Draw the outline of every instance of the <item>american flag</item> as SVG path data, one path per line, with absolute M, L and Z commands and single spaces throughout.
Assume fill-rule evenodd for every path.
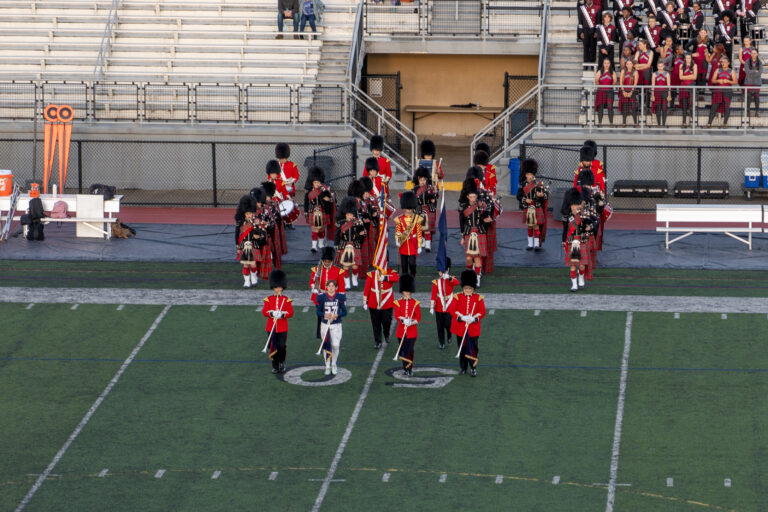
M 373 266 L 381 272 L 386 272 L 388 267 L 388 236 L 387 221 L 386 198 L 386 194 L 382 191 L 379 197 L 380 203 L 380 212 L 379 235 L 373 261 Z

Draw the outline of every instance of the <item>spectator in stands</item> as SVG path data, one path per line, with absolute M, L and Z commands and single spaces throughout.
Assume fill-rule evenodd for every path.
M 620 64 L 619 69 L 622 70 L 625 68 L 627 61 L 632 61 L 634 57 L 634 52 L 630 45 L 626 45 L 623 47 L 622 54 L 620 60 Z
M 301 31 L 303 34 L 307 21 L 315 34 L 317 31 L 316 27 L 315 20 L 314 0 L 303 0 L 300 27 L 300 33 Z
M 623 120 L 623 124 L 626 125 L 627 114 L 631 114 L 636 125 L 638 123 L 637 115 L 638 111 L 637 96 L 638 73 L 635 69 L 633 60 L 627 60 L 624 67 L 621 72 L 620 77 L 620 86 L 619 108 L 622 114 Z
M 714 80 L 721 66 L 721 63 L 724 58 L 726 58 L 724 45 L 718 42 L 715 47 L 709 62 L 709 72 L 707 82 L 710 85 L 714 85 Z
M 612 14 L 607 11 L 603 13 L 603 24 L 597 27 L 596 35 L 597 53 L 597 59 L 598 69 L 602 67 L 602 63 L 604 59 L 608 59 L 613 67 L 614 59 L 614 43 L 616 39 L 616 32 L 615 27 L 612 23 Z
M 739 53 L 738 57 L 740 62 L 739 77 L 739 85 L 743 85 L 745 76 L 745 62 L 749 60 L 751 53 L 756 48 L 752 48 L 751 38 L 747 36 L 742 38 L 742 48 Z
M 602 125 L 603 113 L 607 109 L 610 123 L 613 124 L 613 115 L 614 87 L 617 82 L 616 75 L 614 70 L 612 61 L 607 58 L 604 58 L 600 69 L 598 69 L 595 75 L 594 82 L 598 87 L 596 92 L 595 105 L 595 109 L 598 113 L 598 122 Z
M 720 67 L 714 75 L 712 82 L 717 88 L 713 90 L 709 117 L 707 127 L 711 128 L 715 116 L 718 112 L 723 114 L 723 126 L 727 126 L 730 112 L 730 105 L 732 98 L 733 91 L 729 88 L 737 84 L 738 82 L 735 72 L 729 66 L 731 61 L 724 54 L 720 60 Z
M 747 114 L 751 118 L 750 105 L 754 100 L 755 106 L 755 117 L 760 117 L 759 111 L 760 103 L 760 88 L 762 81 L 762 77 L 764 66 L 758 55 L 756 48 L 751 51 L 750 57 L 743 65 L 745 76 L 743 83 L 746 87 L 747 97 Z
M 670 76 L 665 67 L 664 63 L 661 59 L 657 65 L 657 71 L 653 74 L 652 83 L 653 101 L 652 99 L 651 110 L 656 116 L 657 122 L 657 126 L 666 126 L 666 122 L 668 106 L 671 102 L 670 83 Z
M 691 53 L 686 53 L 684 59 L 683 64 L 679 71 L 679 76 L 681 88 L 679 94 L 680 102 L 680 106 L 682 110 L 682 126 L 687 127 L 687 117 L 690 116 L 692 122 L 692 92 L 687 86 L 695 85 L 698 75 L 697 65 L 693 60 Z
M 283 39 L 283 26 L 285 18 L 293 19 L 293 29 L 294 33 L 298 32 L 299 17 L 300 7 L 299 0 L 278 0 L 278 11 L 277 22 L 279 34 L 277 35 L 277 39 Z M 294 38 L 298 35 L 294 34 Z
M 596 55 L 596 38 L 595 30 L 597 25 L 600 6 L 596 5 L 592 0 L 579 0 L 578 7 L 578 38 L 582 41 L 583 47 L 583 62 L 588 63 L 595 62 Z
M 707 74 L 708 64 L 712 57 L 711 51 L 712 49 L 712 44 L 709 38 L 708 32 L 704 29 L 699 30 L 696 42 L 694 46 L 689 48 L 689 50 L 692 54 L 693 60 L 697 67 L 698 74 L 696 82 L 696 86 L 704 86 L 707 81 Z

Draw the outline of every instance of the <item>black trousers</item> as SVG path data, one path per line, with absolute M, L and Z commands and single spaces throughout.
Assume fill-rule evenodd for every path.
M 406 255 L 400 254 L 400 274 L 411 274 L 414 278 L 416 275 L 417 259 L 417 255 Z
M 466 355 L 469 352 L 470 344 L 476 348 L 475 354 L 479 353 L 478 341 L 479 337 L 471 337 L 467 334 L 464 340 L 464 344 L 462 348 L 462 340 L 463 336 L 459 335 L 456 335 L 457 343 L 457 347 L 461 347 L 460 360 L 460 366 L 461 370 L 466 371 L 469 367 L 473 367 L 477 364 L 473 359 L 467 358 Z
M 443 347 L 450 338 L 451 334 L 450 332 L 452 320 L 450 313 L 440 312 L 435 312 L 436 320 L 436 324 L 438 336 L 438 340 L 441 347 Z
M 585 26 L 583 30 L 583 37 L 582 41 L 583 49 L 583 62 L 588 63 L 595 62 L 596 56 L 596 41 L 594 35 L 594 29 L 591 29 Z
M 287 350 L 286 346 L 287 342 L 287 337 L 288 331 L 280 333 L 272 332 L 272 337 L 276 346 L 277 351 L 272 358 L 272 367 L 276 369 L 278 368 L 280 363 L 284 363 L 286 359 Z
M 387 343 L 389 343 L 389 339 L 391 324 L 393 317 L 393 308 L 385 309 L 378 309 L 370 308 L 369 310 L 374 337 L 374 341 L 377 345 L 382 343 L 382 336 Z

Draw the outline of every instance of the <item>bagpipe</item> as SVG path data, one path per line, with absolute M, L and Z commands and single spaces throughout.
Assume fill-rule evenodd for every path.
M 593 196 L 596 207 L 597 212 L 599 212 L 599 216 L 601 221 L 609 220 L 612 216 L 613 208 L 607 200 L 604 193 L 598 188 L 594 192 Z
M 528 227 L 533 227 L 537 225 L 536 210 L 538 208 L 543 208 L 546 201 L 549 196 L 549 185 L 540 180 L 536 180 L 531 187 L 526 187 L 528 192 L 524 192 L 520 202 L 522 209 L 525 209 L 526 213 L 526 223 Z

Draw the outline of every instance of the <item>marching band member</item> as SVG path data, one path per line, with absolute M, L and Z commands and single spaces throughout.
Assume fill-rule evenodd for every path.
M 370 138 L 369 148 L 374 158 L 377 158 L 378 168 L 378 173 L 381 177 L 384 189 L 384 191 L 388 193 L 389 182 L 392 177 L 392 173 L 389 159 L 381 155 L 384 148 L 384 140 L 382 136 L 378 135 L 375 135 Z M 367 175 L 367 167 L 363 170 L 363 175 Z
M 661 38 L 665 39 L 668 37 L 676 38 L 677 34 L 677 30 L 680 24 L 678 18 L 679 16 L 675 9 L 675 5 L 671 0 L 665 4 L 665 10 L 661 11 L 660 19 L 662 26 Z
M 722 18 L 716 26 L 714 30 L 715 39 L 716 43 L 722 43 L 724 47 L 725 53 L 729 61 L 732 59 L 733 39 L 736 35 L 736 25 L 731 22 L 735 19 L 733 12 L 729 10 L 726 10 L 721 13 Z
M 744 85 L 745 72 L 746 72 L 745 68 L 746 62 L 750 59 L 752 51 L 757 50 L 752 47 L 752 42 L 750 36 L 742 36 L 742 47 L 739 52 L 738 57 L 740 64 L 739 72 L 738 77 L 738 81 L 739 85 Z
M 354 288 L 358 286 L 358 275 L 362 260 L 361 248 L 366 234 L 365 227 L 361 219 L 357 218 L 357 203 L 355 197 L 345 197 L 341 204 L 337 223 L 335 243 L 337 253 L 335 263 L 342 266 L 346 273 L 351 273 L 351 283 L 345 277 L 345 288 Z
M 661 50 L 660 46 L 661 36 L 661 27 L 657 23 L 656 15 L 652 14 L 649 14 L 647 20 L 647 25 L 642 30 L 641 36 L 645 38 L 648 46 L 647 50 L 650 50 L 652 54 L 652 62 L 649 62 L 651 71 L 653 69 L 653 65 L 657 60 Z
M 419 207 L 415 193 L 411 191 L 406 191 L 401 194 L 400 201 L 400 206 L 404 213 L 395 218 L 395 237 L 396 243 L 400 257 L 400 274 L 409 274 L 415 277 L 417 265 L 417 255 L 422 253 L 423 234 L 422 229 L 422 217 L 414 212 Z
M 614 86 L 617 82 L 616 74 L 613 68 L 612 59 L 605 58 L 600 62 L 594 78 L 594 82 L 597 87 L 595 98 L 595 110 L 598 114 L 598 123 L 601 125 L 605 110 L 608 114 L 609 122 L 613 125 L 614 110 L 613 112 L 614 90 Z
M 750 27 L 757 22 L 757 13 L 761 7 L 761 2 L 757 0 L 741 0 L 739 5 L 740 9 L 737 8 L 736 13 L 739 18 L 740 32 L 742 39 L 743 40 L 749 36 Z
M 377 269 L 368 273 L 363 294 L 363 309 L 369 311 L 374 339 L 374 348 L 378 349 L 382 347 L 382 336 L 385 343 L 389 344 L 389 338 L 394 306 L 393 295 L 393 284 L 399 281 L 399 274 L 391 268 L 384 271 Z
M 317 306 L 317 297 L 326 287 L 327 282 L 332 280 L 337 283 L 337 288 L 340 293 L 345 293 L 346 289 L 344 282 L 349 280 L 348 275 L 345 271 L 338 267 L 333 265 L 335 257 L 335 252 L 333 248 L 329 247 L 324 247 L 321 251 L 321 258 L 320 265 L 311 268 L 312 275 L 309 282 L 309 286 L 311 291 L 311 301 Z M 317 323 L 316 337 L 320 340 L 320 318 L 318 318 Z
M 444 349 L 446 345 L 446 341 L 450 341 L 451 333 L 451 315 L 449 311 L 450 306 L 454 299 L 453 292 L 454 287 L 459 286 L 459 280 L 449 274 L 451 266 L 451 259 L 446 257 L 446 268 L 444 273 L 438 272 L 438 278 L 432 281 L 432 286 L 430 306 L 430 314 L 435 315 L 436 324 L 440 349 Z
M 268 354 L 272 364 L 272 374 L 285 373 L 286 346 L 288 331 L 288 324 L 287 320 L 293 317 L 294 313 L 291 299 L 282 294 L 287 287 L 287 277 L 284 271 L 278 270 L 273 270 L 269 277 L 269 284 L 274 294 L 265 298 L 262 313 L 267 318 L 266 329 L 268 333 Z
M 589 251 L 590 261 L 589 269 L 594 270 L 597 266 L 597 260 L 598 246 L 597 235 L 600 230 L 600 212 L 602 214 L 605 202 L 600 195 L 602 204 L 598 213 L 597 198 L 595 193 L 600 191 L 594 186 L 595 182 L 594 175 L 591 170 L 583 170 L 579 175 L 577 188 L 581 190 L 582 196 L 582 202 L 581 215 L 582 219 L 589 219 L 591 224 L 592 229 L 588 232 L 587 242 Z
M 602 64 L 605 59 L 609 60 L 612 70 L 614 63 L 614 54 L 615 42 L 617 38 L 616 29 L 612 22 L 614 16 L 609 12 L 604 10 L 602 17 L 603 24 L 597 27 L 595 34 L 596 38 L 597 58 L 598 69 L 602 68 Z
M 295 163 L 289 160 L 290 156 L 290 146 L 286 143 L 278 143 L 275 147 L 275 155 L 278 161 L 280 168 L 280 178 L 284 183 L 288 195 L 292 198 L 296 196 L 296 185 L 298 182 L 300 177 L 298 168 Z
M 255 207 L 252 197 L 250 195 L 241 197 L 235 217 L 236 223 L 236 230 L 235 237 L 236 241 L 237 257 L 242 266 L 242 273 L 244 281 L 244 287 L 247 288 L 258 283 L 258 263 L 260 262 L 261 254 L 260 246 L 265 243 L 266 233 L 255 224 L 254 219 L 254 213 Z
M 661 58 L 657 64 L 657 71 L 653 74 L 652 83 L 652 97 L 651 110 L 656 116 L 658 126 L 666 126 L 666 122 L 668 106 L 672 100 L 670 89 L 670 78 L 669 74 L 665 69 L 665 63 Z
M 422 227 L 424 242 L 424 247 L 427 252 L 431 252 L 431 245 L 432 237 L 435 233 L 436 211 L 437 192 L 431 182 L 430 171 L 424 167 L 419 167 L 414 174 L 413 179 L 413 190 L 417 199 L 417 206 L 416 213 L 424 219 L 424 223 Z
M 572 188 L 565 194 L 564 204 L 570 212 L 565 240 L 565 265 L 570 268 L 571 290 L 573 292 L 585 287 L 585 278 L 592 281 L 591 258 L 589 251 L 589 232 L 593 229 L 588 217 L 582 217 L 583 200 L 581 192 L 578 188 Z
M 630 114 L 633 118 L 634 123 L 637 124 L 638 118 L 638 108 L 637 95 L 638 91 L 636 88 L 638 81 L 638 73 L 634 68 L 634 60 L 628 59 L 625 63 L 620 75 L 620 80 L 621 86 L 619 90 L 620 94 L 619 99 L 619 109 L 622 114 L 622 121 L 623 125 L 627 125 L 627 115 Z
M 471 269 L 477 274 L 475 286 L 479 286 L 483 268 L 483 260 L 488 256 L 487 227 L 492 222 L 490 206 L 483 201 L 479 200 L 479 192 L 475 179 L 468 178 L 464 181 L 459 200 L 459 219 L 462 238 L 460 243 L 465 249 L 466 268 Z
M 580 172 L 584 169 L 589 169 L 594 173 L 596 186 L 605 194 L 606 190 L 606 184 L 605 182 L 606 176 L 602 162 L 597 157 L 597 144 L 591 140 L 586 140 L 580 151 L 580 164 L 574 174 L 574 178 L 573 187 L 578 186 L 578 177 Z
M 266 170 L 267 178 L 270 182 L 274 183 L 276 191 L 274 195 L 278 202 L 290 198 L 286 188 L 286 184 L 282 178 L 280 165 L 277 160 L 269 160 L 266 165 Z
M 485 177 L 491 176 L 495 181 L 495 168 L 489 164 L 485 167 L 484 173 L 482 166 L 474 166 L 469 168 L 465 178 L 472 178 L 476 184 L 478 197 L 478 202 L 484 203 L 488 207 L 491 217 L 491 222 L 485 225 L 486 231 L 485 235 L 487 255 L 482 259 L 482 273 L 491 273 L 494 269 L 494 256 L 497 248 L 496 225 L 495 219 L 501 212 L 500 202 L 494 198 L 485 186 Z M 479 156 L 479 161 L 483 161 L 484 155 L 479 153 L 486 153 L 481 149 L 476 151 L 474 156 Z M 487 147 L 487 144 L 479 143 L 477 147 Z M 489 174 L 489 167 L 493 169 L 493 173 Z
M 361 244 L 361 262 L 360 267 L 365 274 L 370 266 L 373 253 L 369 241 L 372 237 L 370 204 L 366 199 L 367 193 L 363 184 L 360 180 L 353 180 L 348 187 L 348 196 L 354 197 L 356 201 L 356 211 L 355 216 L 362 221 L 364 227 L 367 235 Z
M 257 188 L 250 190 L 255 204 L 254 219 L 254 224 L 263 231 L 263 238 L 264 242 L 260 249 L 259 262 L 259 274 L 262 279 L 268 279 L 272 269 L 272 245 L 268 234 L 270 230 L 274 231 L 275 221 L 271 211 L 271 207 L 267 202 L 266 193 L 263 188 Z
M 518 190 L 518 198 L 521 207 L 525 212 L 523 219 L 527 227 L 528 235 L 528 244 L 526 250 L 540 251 L 546 237 L 547 222 L 546 213 L 549 193 L 547 187 L 541 180 L 537 180 L 538 163 L 532 159 L 527 159 L 522 162 L 521 170 L 525 180 L 523 184 Z
M 577 35 L 578 39 L 582 41 L 583 47 L 583 63 L 590 63 L 595 61 L 595 30 L 600 10 L 600 6 L 596 5 L 592 0 L 578 0 L 578 28 Z
M 321 328 L 322 350 L 324 354 L 325 366 L 325 375 L 338 374 L 337 364 L 342 336 L 342 318 L 347 315 L 346 300 L 346 294 L 338 292 L 337 283 L 333 280 L 329 280 L 326 285 L 326 291 L 318 296 L 316 311 L 317 315 L 322 321 Z
M 470 270 L 464 270 L 459 278 L 463 293 L 454 294 L 454 299 L 449 307 L 449 312 L 452 318 L 451 332 L 456 336 L 459 352 L 461 374 L 466 374 L 468 366 L 472 377 L 477 376 L 478 351 L 479 351 L 478 342 L 481 331 L 481 320 L 486 315 L 486 310 L 483 296 L 475 293 L 478 283 L 476 274 Z
M 364 172 L 366 177 L 371 180 L 372 184 L 371 193 L 375 198 L 379 198 L 385 191 L 385 185 L 379 173 L 379 163 L 377 159 L 373 157 L 366 159 Z
M 487 143 L 482 142 L 477 144 L 473 158 L 474 165 L 480 167 L 483 171 L 482 180 L 484 188 L 495 198 L 497 194 L 497 188 L 498 182 L 496 169 L 494 165 L 489 163 L 490 148 Z M 479 154 L 480 151 L 484 154 Z
M 419 166 L 427 167 L 434 185 L 434 181 L 440 181 L 444 179 L 444 174 L 440 162 L 435 160 L 436 156 L 436 147 L 433 141 L 426 139 L 420 143 L 420 157 Z
M 379 227 L 381 211 L 380 201 L 373 194 L 373 181 L 368 177 L 364 175 L 359 181 L 364 191 L 363 198 L 370 216 L 369 230 L 365 242 L 368 247 L 368 252 L 370 256 L 370 261 L 372 261 L 379 238 Z M 365 270 L 370 267 L 370 264 Z
M 686 53 L 684 59 L 683 63 L 679 70 L 679 75 L 681 87 L 679 94 L 679 104 L 682 111 L 682 127 L 688 126 L 687 118 L 689 115 L 693 123 L 692 110 L 692 100 L 693 92 L 688 86 L 694 85 L 698 76 L 697 64 L 693 60 L 691 53 Z
M 280 200 L 275 196 L 276 192 L 275 182 L 267 181 L 261 183 L 261 188 L 265 191 L 266 197 L 266 207 L 274 221 L 273 226 L 267 230 L 271 248 L 274 265 L 276 269 L 281 269 L 281 256 L 287 252 L 287 244 L 284 227 L 280 213 L 279 206 Z
M 413 277 L 409 274 L 400 275 L 399 282 L 399 286 L 402 298 L 394 302 L 395 307 L 394 312 L 398 322 L 396 337 L 401 341 L 398 352 L 398 357 L 402 362 L 405 375 L 413 376 L 414 354 L 415 345 L 418 335 L 418 324 L 421 319 L 421 310 L 419 301 L 410 296 L 415 292 L 415 282 Z
M 746 108 L 748 117 L 752 116 L 751 104 L 754 102 L 754 117 L 760 117 L 760 87 L 762 83 L 762 77 L 764 66 L 758 54 L 758 50 L 756 48 L 751 51 L 750 58 L 744 63 L 745 75 L 744 83 L 747 94 L 747 103 Z
M 626 42 L 630 39 L 630 34 L 632 34 L 633 39 L 637 37 L 639 30 L 639 19 L 633 15 L 631 8 L 626 5 L 621 10 L 621 15 L 617 21 L 617 25 L 620 47 L 624 47 Z
M 332 243 L 335 236 L 335 204 L 333 195 L 328 186 L 324 184 L 326 174 L 318 167 L 313 167 L 309 173 L 304 203 L 304 209 L 306 221 L 311 227 L 311 252 L 316 253 L 319 248 L 325 247 L 326 239 Z

